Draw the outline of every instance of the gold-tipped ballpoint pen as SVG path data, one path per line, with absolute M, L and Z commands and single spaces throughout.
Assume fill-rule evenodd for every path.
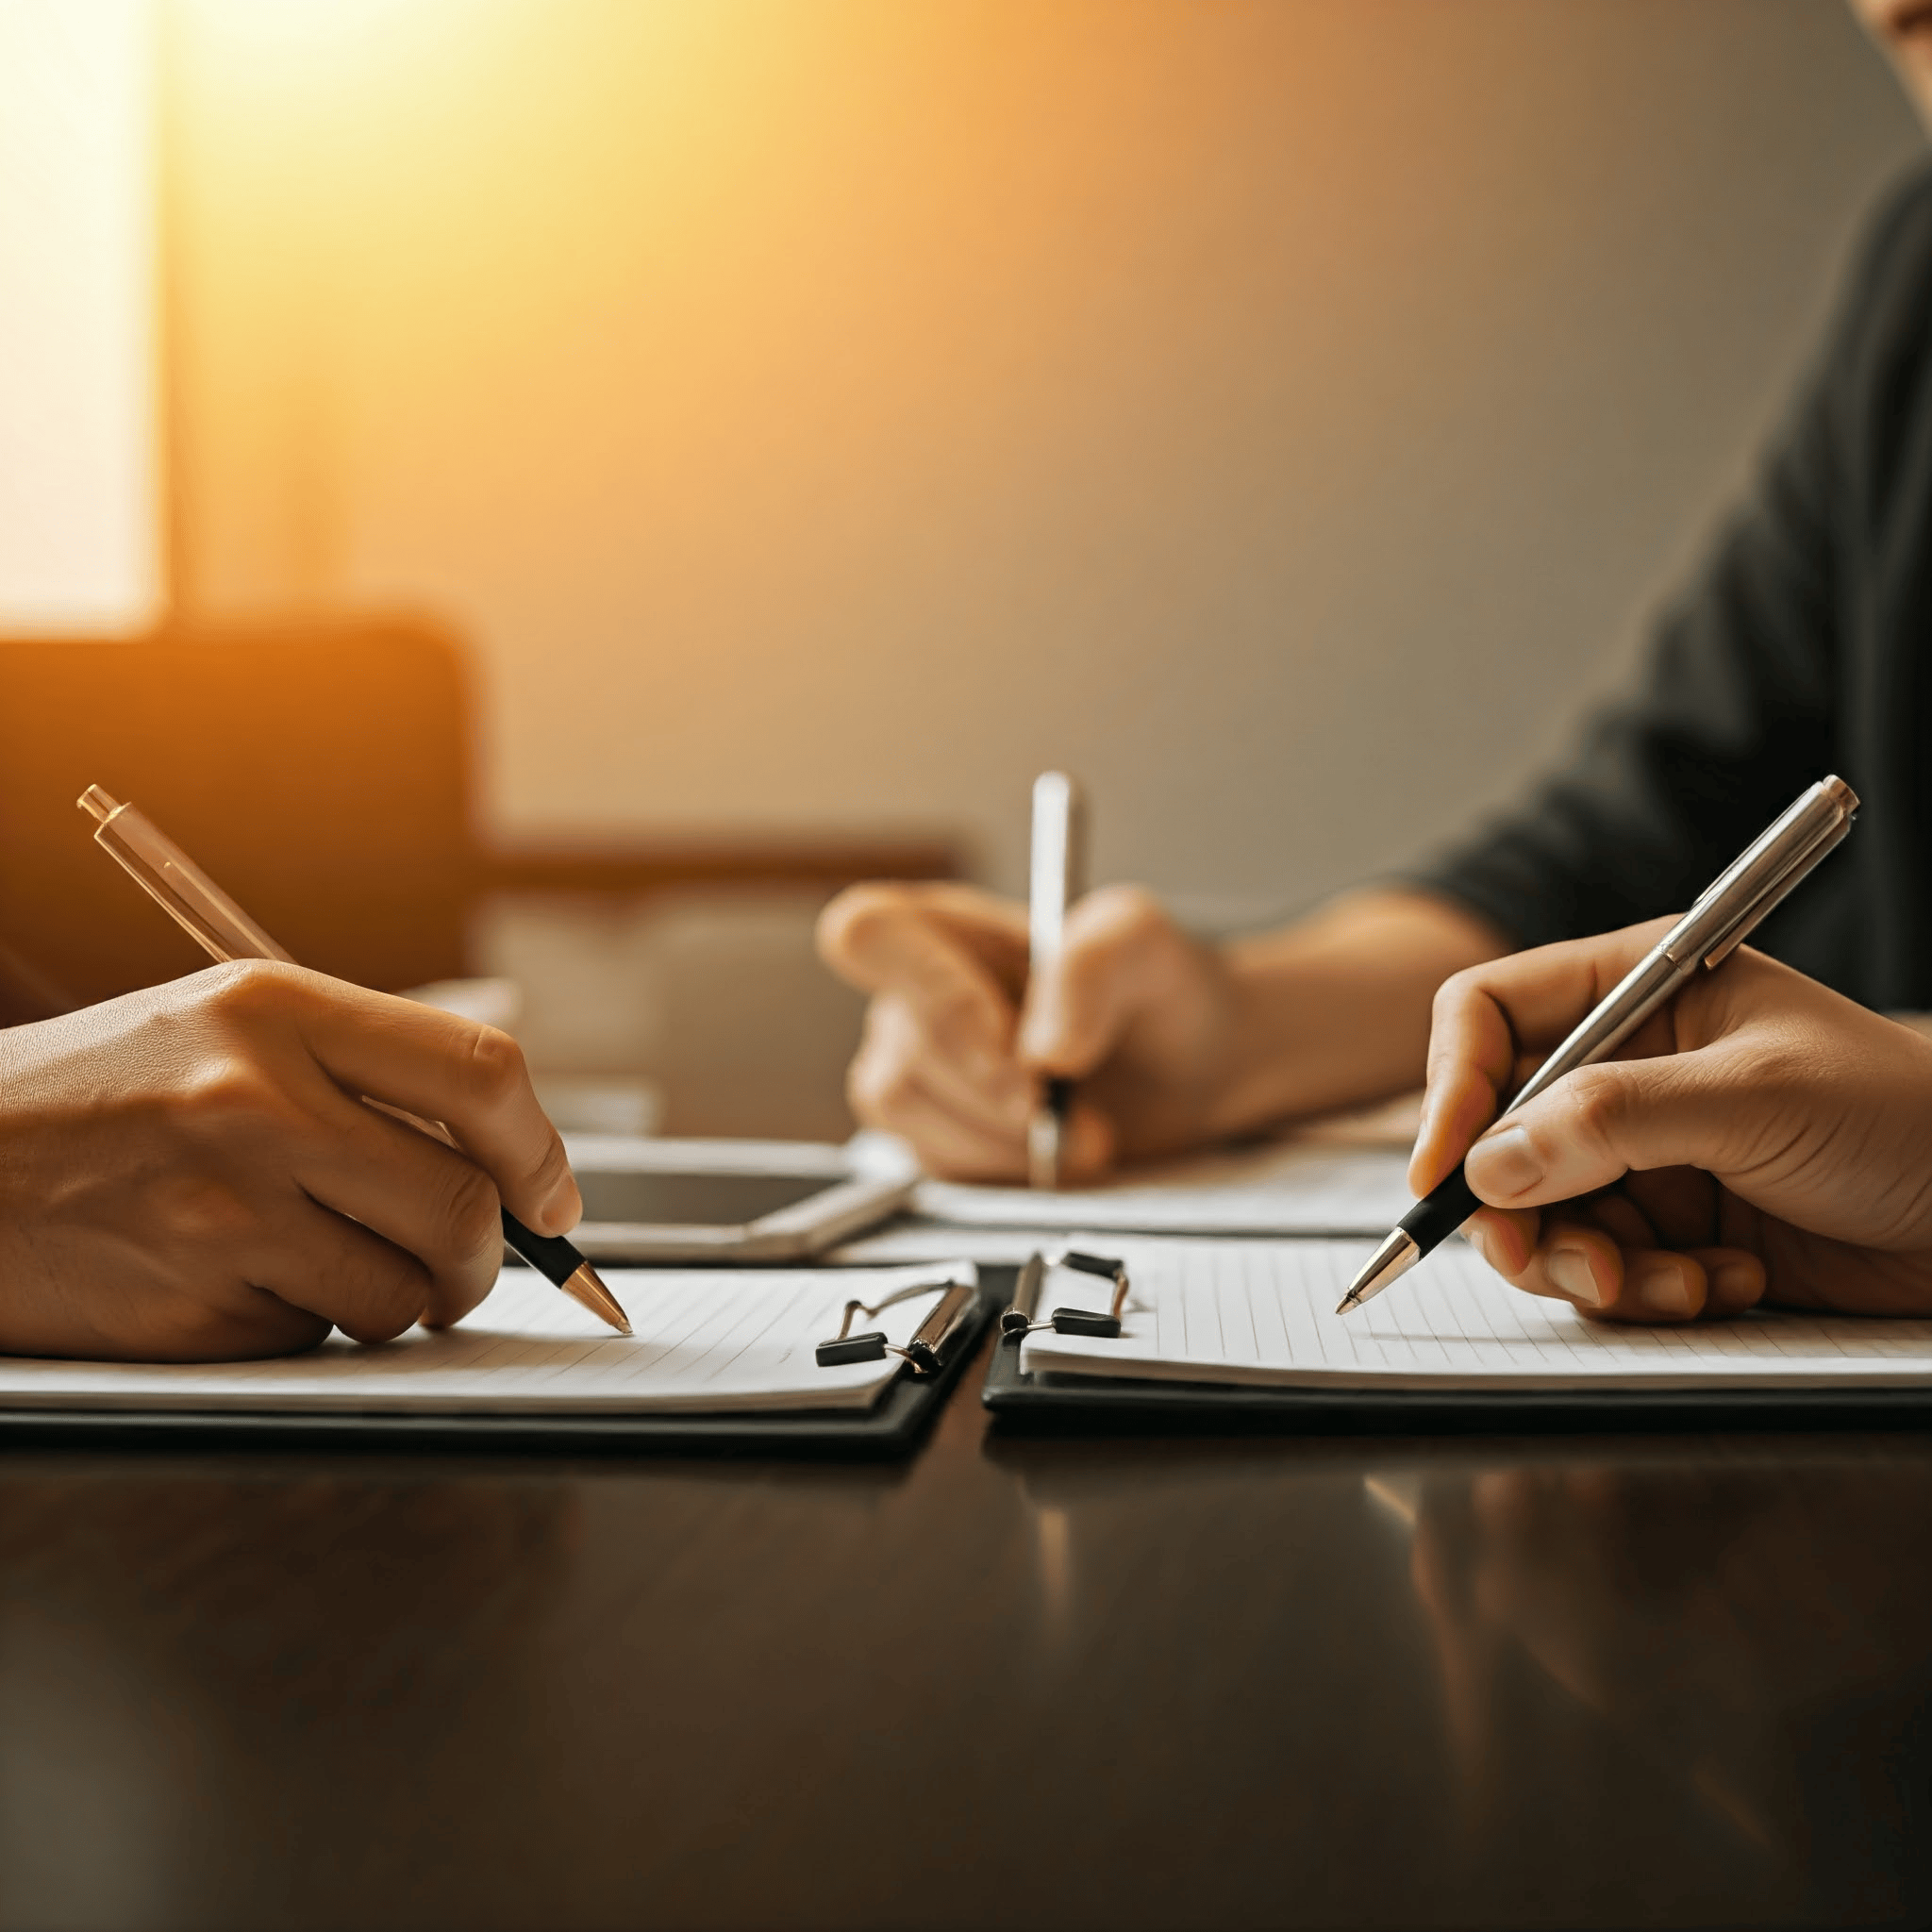
M 218 962 L 253 958 L 297 962 L 143 814 L 92 784 L 76 803 L 96 821 L 94 839 L 178 924 Z M 505 1208 L 500 1216 L 506 1243 L 554 1284 L 623 1336 L 633 1332 L 625 1311 L 589 1262 L 568 1239 L 539 1236 Z M 455 1144 L 446 1127 L 386 1106 L 384 1110 L 451 1146 Z
M 1572 1071 L 1608 1058 L 1640 1024 L 1672 998 L 1700 970 L 1714 970 L 1847 834 L 1860 802 L 1841 778 L 1828 776 L 1808 789 L 1702 893 L 1690 909 L 1557 1048 L 1497 1116 L 1499 1121 L 1535 1098 Z M 1344 1315 L 1379 1294 L 1460 1227 L 1481 1205 L 1460 1163 L 1384 1240 L 1356 1276 L 1335 1311 Z
M 1085 890 L 1085 806 L 1079 785 L 1066 774 L 1047 771 L 1036 779 L 1032 795 L 1029 892 L 1029 976 L 1058 960 L 1063 945 L 1065 912 Z M 1028 1183 L 1033 1189 L 1053 1190 L 1059 1185 L 1063 1141 L 1074 1083 L 1070 1079 L 1051 1075 L 1045 1079 L 1027 1126 Z

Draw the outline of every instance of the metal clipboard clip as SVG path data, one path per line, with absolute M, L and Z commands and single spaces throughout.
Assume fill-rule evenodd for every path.
M 942 1365 L 949 1348 L 969 1322 L 977 1297 L 976 1284 L 943 1278 L 908 1284 L 872 1305 L 854 1299 L 846 1302 L 837 1336 L 816 1345 L 815 1361 L 822 1368 L 898 1357 L 909 1364 L 917 1376 L 935 1374 Z M 853 1335 L 850 1331 L 856 1314 L 874 1316 L 903 1301 L 941 1289 L 946 1291 L 903 1347 L 890 1342 L 882 1330 Z
M 1017 1339 L 1036 1330 L 1049 1328 L 1059 1334 L 1115 1339 L 1123 1334 L 1123 1316 L 1130 1288 L 1125 1261 L 1067 1249 L 1052 1258 L 1038 1252 L 1031 1256 L 1019 1274 L 1012 1302 L 1000 1315 L 1001 1335 Z M 1055 1265 L 1113 1281 L 1114 1292 L 1108 1312 L 1067 1307 L 1056 1308 L 1046 1320 L 1037 1319 L 1039 1298 L 1049 1270 Z

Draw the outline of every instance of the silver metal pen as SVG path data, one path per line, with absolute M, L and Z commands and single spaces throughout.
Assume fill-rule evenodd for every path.
M 1505 1118 L 1576 1069 L 1608 1058 L 1633 1031 L 1677 992 L 1699 971 L 1717 967 L 1845 836 L 1859 805 L 1857 796 L 1841 779 L 1830 775 L 1808 789 L 1704 891 L 1687 913 L 1555 1050 L 1497 1117 Z M 1480 1206 L 1459 1164 L 1377 1247 L 1337 1307 L 1345 1314 L 1375 1296 L 1454 1233 Z
M 1063 945 L 1065 912 L 1086 889 L 1086 805 L 1078 783 L 1062 772 L 1046 772 L 1035 780 L 1032 796 L 1029 911 L 1029 974 L 1037 974 L 1058 958 Z M 1041 1091 L 1027 1127 L 1028 1181 L 1033 1188 L 1050 1190 L 1058 1187 L 1063 1136 L 1074 1083 L 1051 1076 L 1041 1083 Z

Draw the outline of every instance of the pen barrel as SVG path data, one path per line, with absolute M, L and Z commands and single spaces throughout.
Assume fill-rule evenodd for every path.
M 1569 1073 L 1609 1057 L 1647 1019 L 1653 1015 L 1697 969 L 1697 956 L 1678 961 L 1660 946 L 1645 956 L 1543 1062 L 1506 1106 L 1498 1119 L 1504 1118 L 1538 1097 Z
M 1414 1242 L 1420 1256 L 1425 1256 L 1449 1238 L 1483 1205 L 1468 1183 L 1460 1164 L 1456 1171 L 1415 1206 L 1398 1225 Z
M 94 834 L 95 841 L 211 956 L 222 961 L 257 958 L 293 963 L 291 956 L 136 808 L 110 800 L 94 786 L 80 802 L 90 811 L 100 812 L 104 804 L 112 807 L 100 817 Z
M 584 1257 L 569 1240 L 559 1237 L 543 1237 L 536 1234 L 507 1209 L 501 1209 L 502 1233 L 507 1245 L 557 1287 L 561 1288 L 584 1262 Z
M 1530 1077 L 1497 1118 L 1506 1119 L 1572 1072 L 1610 1056 L 1638 1026 L 1659 1008 L 1696 968 L 1696 958 L 1682 965 L 1659 948 L 1647 955 Z M 1459 1167 L 1410 1210 L 1398 1224 L 1424 1256 L 1457 1230 L 1482 1204 Z

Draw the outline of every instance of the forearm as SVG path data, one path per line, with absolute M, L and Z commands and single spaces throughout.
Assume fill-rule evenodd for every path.
M 1310 918 L 1275 933 L 1231 942 L 1224 950 L 1235 999 L 1227 1074 L 1213 1111 L 1214 1139 L 1251 1132 L 1286 1119 L 1367 1103 L 1423 1084 L 1434 991 L 1450 974 L 1511 950 L 1497 928 L 1449 900 L 1416 891 L 1378 888 L 1349 894 Z

